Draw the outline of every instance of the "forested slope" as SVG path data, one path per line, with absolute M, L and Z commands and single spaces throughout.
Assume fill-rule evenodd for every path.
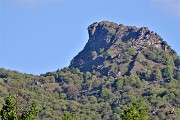
M 130 104 L 139 102 L 149 114 L 145 119 L 165 120 L 176 119 L 180 118 L 180 58 L 176 53 L 158 34 L 145 27 L 139 28 L 132 26 L 125 26 L 121 24 L 119 25 L 115 23 L 106 21 L 94 23 L 88 27 L 89 39 L 83 50 L 72 60 L 70 66 L 53 72 L 48 72 L 39 76 L 35 75 L 25 74 L 15 71 L 8 70 L 1 68 L 0 71 L 0 107 L 1 109 L 6 97 L 11 94 L 16 98 L 19 106 L 21 107 L 29 105 L 34 101 L 37 103 L 40 109 L 39 115 L 39 119 L 46 120 L 60 120 L 66 111 L 70 112 L 74 119 L 93 120 L 107 120 L 105 119 L 119 120 L 121 115 L 129 103 Z

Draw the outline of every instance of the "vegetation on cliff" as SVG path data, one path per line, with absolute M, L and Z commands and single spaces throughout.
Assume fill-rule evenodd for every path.
M 176 119 L 180 118 L 180 85 L 180 58 L 176 53 L 160 36 L 144 27 L 140 28 L 129 26 L 119 25 L 115 23 L 106 21 L 94 23 L 88 27 L 89 39 L 85 47 L 71 62 L 70 66 L 53 72 L 48 72 L 39 76 L 21 73 L 4 69 L 0 69 L 0 104 L 1 110 L 5 102 L 5 98 L 10 94 L 17 95 L 22 107 L 28 103 L 29 105 L 33 101 L 38 104 L 40 110 L 38 115 L 39 119 L 46 120 L 56 120 L 68 118 L 70 119 L 95 120 L 117 120 L 122 119 L 126 120 L 127 117 L 132 117 L 137 120 L 142 119 L 144 120 L 149 119 L 161 120 L 170 119 Z

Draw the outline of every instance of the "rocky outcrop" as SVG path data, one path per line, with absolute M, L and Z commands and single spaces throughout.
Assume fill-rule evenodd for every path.
M 116 67 L 122 63 L 127 63 L 127 65 L 122 65 L 124 66 L 128 66 L 132 58 L 133 60 L 133 54 L 135 54 L 139 51 L 143 51 L 143 50 L 147 49 L 147 47 L 153 46 L 154 48 L 166 51 L 171 51 L 171 49 L 170 48 L 162 38 L 154 32 L 149 30 L 147 27 L 144 27 L 138 28 L 134 26 L 125 26 L 121 24 L 119 26 L 117 23 L 106 21 L 102 21 L 100 22 L 96 22 L 92 24 L 88 27 L 89 39 L 83 50 L 76 56 L 74 58 L 71 62 L 70 66 L 69 67 L 79 68 L 83 71 L 88 71 L 97 70 L 103 73 L 104 73 L 108 74 L 109 70 L 113 65 L 114 63 L 119 64 Z M 120 71 L 116 70 L 116 74 Z M 134 53 L 128 53 L 130 52 L 136 52 Z M 125 73 L 129 72 L 127 71 L 128 72 L 123 72 Z M 125 60 L 128 59 L 130 60 Z M 112 68 L 111 71 L 112 73 Z

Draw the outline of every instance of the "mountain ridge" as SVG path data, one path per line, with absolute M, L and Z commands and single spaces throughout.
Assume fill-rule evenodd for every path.
M 49 72 L 39 75 L 25 74 L 14 71 L 4 69 L 0 69 L 0 111 L 5 101 L 6 97 L 10 94 L 16 99 L 18 106 L 23 108 L 25 105 L 29 105 L 33 100 L 39 105 L 40 109 L 38 119 L 43 120 L 49 119 L 54 120 L 61 120 L 64 113 L 69 112 L 74 119 L 93 120 L 120 120 L 121 116 L 128 105 L 132 105 L 135 101 L 140 103 L 142 108 L 148 113 L 141 117 L 141 119 L 146 120 L 150 119 L 161 120 L 175 120 L 180 118 L 180 85 L 180 58 L 172 48 L 156 33 L 151 31 L 146 27 L 139 28 L 132 26 L 126 26 L 107 21 L 100 22 L 95 22 L 88 27 L 89 39 L 83 50 L 76 56 L 74 58 L 69 66 L 53 72 Z
M 121 54 L 121 52 L 125 52 L 124 50 L 131 47 L 131 51 L 135 50 L 137 54 L 141 52 L 146 51 L 147 47 L 151 46 L 166 52 L 170 52 L 175 53 L 175 51 L 171 49 L 169 45 L 158 35 L 152 31 L 150 31 L 147 27 L 143 27 L 139 28 L 132 26 L 125 26 L 121 24 L 119 25 L 115 23 L 106 21 L 101 21 L 103 22 L 96 22 L 92 24 L 88 27 L 89 39 L 83 50 L 76 56 L 74 58 L 71 62 L 70 67 L 80 68 L 83 71 L 92 71 L 92 70 L 91 66 L 94 65 L 93 69 L 98 69 L 98 65 L 100 66 L 105 59 L 110 56 L 110 57 L 117 62 L 114 58 L 118 58 L 122 60 L 121 56 L 125 56 Z M 111 55 L 109 55 L 109 56 L 101 53 L 105 51 L 106 52 L 112 52 L 110 53 L 106 53 Z M 100 71 L 103 72 L 105 71 Z

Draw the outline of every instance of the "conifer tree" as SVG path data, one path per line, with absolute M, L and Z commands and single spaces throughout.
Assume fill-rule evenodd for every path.
M 123 113 L 121 115 L 122 120 L 148 120 L 149 119 L 148 114 L 145 107 L 140 104 L 141 103 L 136 102 L 134 103 L 132 104 L 134 105 L 128 105 L 125 109 Z
M 38 114 L 38 111 L 36 103 L 32 103 L 31 108 L 30 106 L 29 110 L 25 111 L 20 117 L 21 120 L 35 120 Z
M 38 113 L 38 109 L 36 103 L 32 103 L 31 107 L 26 111 L 25 111 L 19 115 L 17 113 L 17 102 L 14 101 L 16 100 L 13 100 L 11 96 L 8 96 L 6 101 L 5 104 L 4 106 L 3 104 L 3 107 L 1 111 L 1 119 L 4 120 L 36 120 Z
M 73 119 L 69 112 L 65 112 L 62 118 L 62 120 L 73 120 Z
M 1 116 L 2 120 L 18 120 L 17 112 L 15 111 L 17 111 L 17 107 L 16 103 L 12 98 L 11 96 L 8 96 L 4 106 L 3 107 L 1 111 Z

